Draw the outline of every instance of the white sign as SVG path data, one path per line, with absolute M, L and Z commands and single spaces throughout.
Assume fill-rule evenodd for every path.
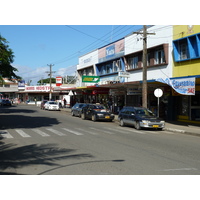
M 26 92 L 34 91 L 35 92 L 39 91 L 39 92 L 43 91 L 46 92 L 50 91 L 50 86 L 26 86 L 25 89 Z
M 159 98 L 160 97 L 163 95 L 163 91 L 162 90 L 158 88 L 159 89 L 155 89 L 154 94 L 155 96 Z
M 195 95 L 195 77 L 191 77 L 193 78 L 178 78 L 174 79 L 166 78 L 165 80 L 161 78 L 157 79 L 156 80 L 156 81 L 161 82 L 167 84 L 173 88 L 177 93 L 184 95 Z
M 130 77 L 130 73 L 126 72 L 118 72 L 118 76 L 121 77 L 131 78 Z

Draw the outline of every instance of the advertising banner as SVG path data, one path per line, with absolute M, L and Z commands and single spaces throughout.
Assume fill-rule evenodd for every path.
M 96 83 L 100 81 L 100 77 L 98 76 L 82 76 L 82 82 L 89 82 Z
M 120 57 L 124 55 L 124 39 L 122 39 L 118 41 L 114 43 L 113 43 L 110 45 L 108 45 L 98 50 L 98 60 L 99 62 L 103 62 L 113 59 Z
M 50 86 L 26 86 L 25 89 L 26 92 L 49 92 L 50 90 Z M 53 90 L 53 87 L 52 88 Z
M 22 80 L 18 82 L 18 88 L 21 89 L 23 88 L 24 90 L 25 86 L 25 80 Z
M 62 85 L 62 77 L 56 77 L 56 86 L 58 86 Z
M 178 93 L 184 95 L 195 95 L 195 77 L 191 77 L 193 78 L 180 78 L 174 79 L 166 78 L 165 80 L 161 78 L 155 80 L 162 83 L 164 83 L 170 86 Z

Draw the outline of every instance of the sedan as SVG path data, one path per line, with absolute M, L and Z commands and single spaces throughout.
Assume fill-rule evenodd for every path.
M 90 104 L 83 108 L 83 110 L 81 116 L 82 119 L 91 119 L 93 121 L 102 120 L 109 121 L 113 121 L 115 116 L 115 115 L 103 105 L 97 104 Z
M 1 103 L 2 106 L 11 106 L 12 105 L 10 100 L 7 100 L 3 99 Z
M 123 107 L 123 108 L 119 113 L 118 118 L 120 127 L 121 126 L 123 126 L 128 125 L 133 126 L 138 130 L 142 128 L 147 128 L 158 129 L 162 130 L 165 126 L 165 121 L 156 117 L 151 111 L 145 108 L 139 107 Z
M 76 116 L 81 117 L 82 111 L 85 106 L 87 106 L 87 104 L 85 103 L 76 103 L 71 109 L 71 114 L 72 116 Z
M 60 110 L 59 105 L 57 102 L 53 101 L 47 101 L 44 105 L 44 109 L 47 110 L 55 110 L 59 111 Z

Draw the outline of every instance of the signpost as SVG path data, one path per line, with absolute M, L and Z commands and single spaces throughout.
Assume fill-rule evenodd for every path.
M 158 105 L 157 108 L 158 106 L 157 111 L 157 117 L 159 117 L 159 98 L 163 95 L 163 91 L 159 88 L 158 88 L 154 90 L 154 94 L 158 99 Z

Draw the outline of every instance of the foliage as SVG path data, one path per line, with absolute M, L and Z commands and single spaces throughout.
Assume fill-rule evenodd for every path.
M 48 83 L 50 83 L 50 78 L 46 78 L 48 79 L 42 79 L 37 82 L 38 84 L 42 85 Z M 51 78 L 51 83 L 56 83 L 56 79 L 55 78 Z
M 8 44 L 9 42 L 4 38 L 0 35 L 0 75 L 1 77 L 5 77 L 9 79 L 20 79 L 22 78 L 18 76 L 14 73 L 18 71 L 18 70 L 10 64 L 14 62 L 14 55 L 12 49 L 10 49 Z

